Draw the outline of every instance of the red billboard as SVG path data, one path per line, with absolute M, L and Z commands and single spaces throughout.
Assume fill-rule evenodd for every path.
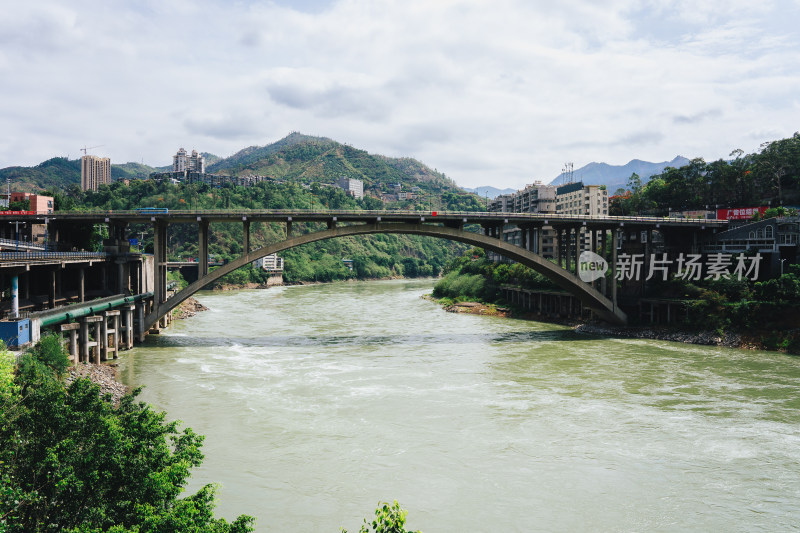
M 759 207 L 736 208 L 724 209 L 717 209 L 717 219 L 728 220 L 750 220 L 756 212 L 763 217 L 769 206 L 761 206 Z

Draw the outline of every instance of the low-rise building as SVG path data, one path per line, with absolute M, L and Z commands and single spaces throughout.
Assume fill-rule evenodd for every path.
M 736 254 L 743 253 L 758 253 L 765 257 L 766 264 L 770 266 L 773 274 L 778 274 L 781 263 L 793 264 L 800 260 L 800 217 L 794 216 L 772 218 L 744 224 L 715 234 L 711 240 L 703 245 L 703 252 L 710 253 Z
M 363 198 L 364 194 L 364 188 L 363 181 L 357 179 L 345 177 L 341 177 L 337 180 L 336 185 L 344 190 L 348 194 L 358 199 Z
M 10 202 L 13 203 L 28 200 L 30 204 L 30 210 L 38 214 L 49 214 L 53 213 L 54 205 L 54 198 L 52 197 L 34 194 L 26 192 L 11 192 Z
M 278 256 L 275 254 L 271 254 L 255 260 L 252 264 L 255 268 L 259 268 L 265 271 L 272 272 L 282 272 L 284 267 L 284 262 L 283 258 Z

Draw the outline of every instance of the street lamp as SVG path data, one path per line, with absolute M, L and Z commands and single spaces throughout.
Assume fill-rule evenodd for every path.
M 781 275 L 781 277 L 784 273 L 784 262 L 787 260 L 785 259 L 780 259 Z

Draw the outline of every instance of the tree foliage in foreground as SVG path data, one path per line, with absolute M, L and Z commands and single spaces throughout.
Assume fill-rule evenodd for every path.
M 101 398 L 98 386 L 85 379 L 77 379 L 66 389 L 50 366 L 60 366 L 49 345 L 23 357 L 11 384 L 7 364 L 0 369 L 0 445 L 0 532 L 72 532 L 161 533 L 176 532 L 241 533 L 252 531 L 253 518 L 242 515 L 232 523 L 213 517 L 215 486 L 207 485 L 194 494 L 180 498 L 192 467 L 198 466 L 204 458 L 200 450 L 203 439 L 189 428 L 179 431 L 177 422 L 166 422 L 164 413 L 154 411 L 149 405 L 135 400 L 138 391 L 124 397 L 116 409 L 108 397 Z M 44 362 L 37 354 L 50 354 Z
M 407 510 L 401 509 L 396 499 L 393 504 L 385 503 L 379 503 L 378 507 L 375 511 L 374 519 L 370 522 L 365 519 L 358 533 L 396 533 L 422 533 L 418 531 L 406 531 L 405 526 Z M 341 528 L 341 533 L 348 533 L 345 529 Z

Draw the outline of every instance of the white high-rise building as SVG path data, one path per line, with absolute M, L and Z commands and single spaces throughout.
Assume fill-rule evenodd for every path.
M 189 156 L 185 149 L 181 147 L 173 158 L 173 172 L 182 172 L 187 171 L 194 172 L 205 173 L 205 158 L 194 149 Z

